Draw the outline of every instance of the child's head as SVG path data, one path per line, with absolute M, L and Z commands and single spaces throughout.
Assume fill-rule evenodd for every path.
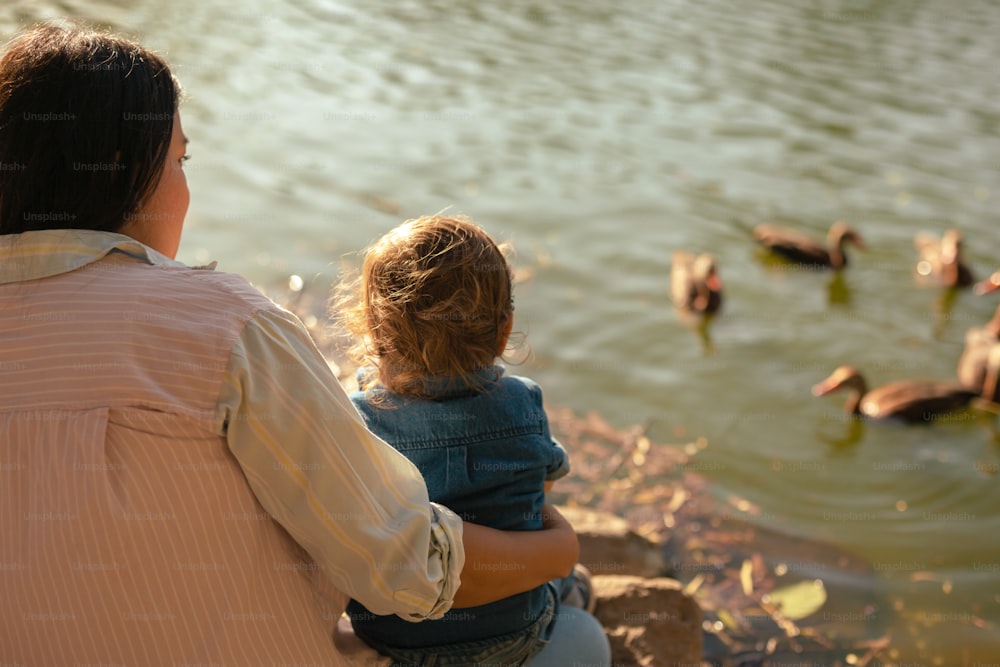
M 378 380 L 390 391 L 411 396 L 426 396 L 421 379 L 427 375 L 459 377 L 470 383 L 475 370 L 491 365 L 504 350 L 513 322 L 512 272 L 503 252 L 487 233 L 463 216 L 433 215 L 407 221 L 386 234 L 366 251 L 356 298 L 342 309 L 340 317 L 359 340 L 353 351 L 360 364 L 378 367 Z

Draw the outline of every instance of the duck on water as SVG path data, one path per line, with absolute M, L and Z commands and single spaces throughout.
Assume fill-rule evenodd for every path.
M 824 396 L 839 390 L 850 390 L 844 410 L 850 414 L 876 420 L 895 419 L 910 423 L 930 422 L 948 413 L 967 407 L 979 394 L 956 380 L 929 380 L 907 379 L 894 381 L 870 390 L 861 372 L 853 366 L 845 365 L 838 368 L 825 380 L 813 386 L 812 391 L 813 396 Z
M 966 332 L 964 348 L 957 365 L 957 376 L 960 382 L 971 389 L 977 390 L 984 399 L 995 402 L 1000 402 L 1000 389 L 997 385 L 997 366 L 1000 366 L 1000 306 L 998 306 L 992 317 L 984 326 L 971 328 Z
M 928 280 L 949 288 L 968 287 L 974 283 L 973 273 L 965 263 L 962 254 L 962 236 L 958 229 L 950 228 L 939 237 L 925 232 L 918 233 L 913 241 L 919 255 L 916 267 L 916 275 L 923 280 Z
M 772 253 L 792 263 L 808 268 L 841 270 L 848 265 L 848 259 L 844 248 L 848 244 L 864 250 L 865 245 L 860 235 L 846 221 L 837 221 L 832 224 L 827 232 L 826 245 L 796 230 L 767 223 L 757 225 L 752 232 L 754 239 L 763 247 Z
M 671 265 L 671 296 L 676 307 L 680 310 L 698 314 L 712 314 L 718 311 L 722 303 L 722 282 L 718 272 L 714 256 L 708 253 L 703 253 L 696 256 L 688 252 L 678 251 L 673 253 Z

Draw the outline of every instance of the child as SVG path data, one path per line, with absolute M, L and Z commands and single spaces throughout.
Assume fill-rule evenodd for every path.
M 350 396 L 371 430 L 410 459 L 424 475 L 431 500 L 449 506 L 466 520 L 502 529 L 531 530 L 541 528 L 541 511 L 547 486 L 570 470 L 566 452 L 550 433 L 539 387 L 527 378 L 506 375 L 496 361 L 506 348 L 513 324 L 511 270 L 502 251 L 484 231 L 464 217 L 426 216 L 406 222 L 388 233 L 367 251 L 360 278 L 342 301 L 339 318 L 358 339 L 351 351 L 359 362 L 359 391 Z M 571 625 L 559 611 L 560 601 L 592 610 L 588 573 L 578 565 L 574 576 L 487 605 L 450 611 L 442 619 L 414 624 L 395 616 L 375 616 L 354 600 L 347 609 L 357 635 L 401 665 L 522 665 L 548 643 L 557 624 Z

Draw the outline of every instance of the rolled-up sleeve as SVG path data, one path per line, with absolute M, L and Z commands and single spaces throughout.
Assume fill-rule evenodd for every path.
M 409 620 L 437 619 L 451 608 L 464 564 L 461 518 L 443 506 L 430 503 L 424 481 L 414 465 L 369 431 L 303 326 L 293 315 L 277 308 L 258 312 L 246 325 L 232 351 L 217 408 L 217 426 L 244 472 L 259 502 L 317 562 L 335 586 L 377 614 L 395 614 Z
M 563 445 L 553 438 L 552 445 L 551 457 L 546 469 L 545 481 L 555 481 L 569 474 L 571 468 L 568 455 Z

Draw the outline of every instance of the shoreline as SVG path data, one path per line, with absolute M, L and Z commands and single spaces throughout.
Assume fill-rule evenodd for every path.
M 761 656 L 756 665 L 796 664 L 806 658 L 818 665 L 890 665 L 902 661 L 927 659 L 928 650 L 920 649 L 927 626 L 917 628 L 903 620 L 903 600 L 885 598 L 885 573 L 864 557 L 833 543 L 783 532 L 751 502 L 719 490 L 702 474 L 710 464 L 698 461 L 698 454 L 710 445 L 703 437 L 681 443 L 652 443 L 641 424 L 617 429 L 597 413 L 577 414 L 567 407 L 546 405 L 553 435 L 566 447 L 574 466 L 570 476 L 560 481 L 549 495 L 553 504 L 616 515 L 626 521 L 631 532 L 657 546 L 670 567 L 656 576 L 676 579 L 702 610 L 705 665 L 731 666 L 736 656 Z M 299 291 L 275 299 L 302 319 L 335 374 L 348 391 L 355 389 L 354 366 L 343 357 L 344 344 L 326 323 L 325 301 Z M 945 610 L 934 619 L 960 625 L 963 633 L 985 631 L 978 641 L 989 642 L 991 625 L 973 613 L 952 620 Z M 784 613 L 772 598 L 805 608 Z M 906 572 L 925 581 L 937 580 L 933 572 Z

